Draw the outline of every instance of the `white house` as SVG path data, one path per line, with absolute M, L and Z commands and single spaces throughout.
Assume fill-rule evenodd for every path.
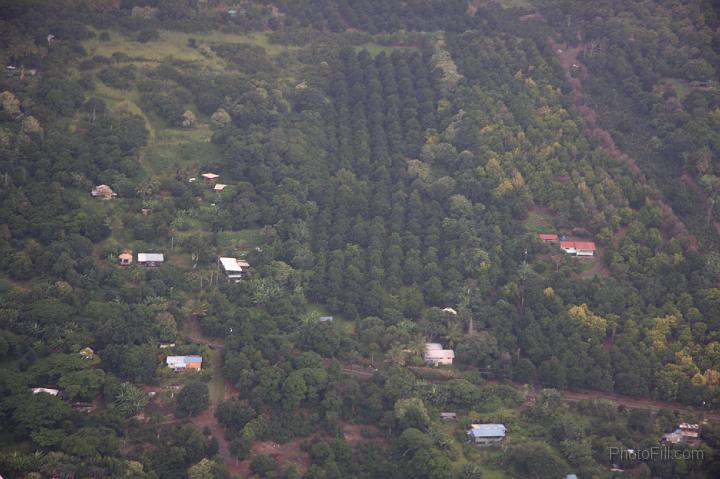
M 503 441 L 506 436 L 506 427 L 502 424 L 472 424 L 470 429 L 467 432 L 469 442 L 479 445 L 488 445 L 497 444 Z
M 435 366 L 442 365 L 452 365 L 455 356 L 453 350 L 449 349 L 444 349 L 440 343 L 426 343 L 426 350 L 423 356 L 424 361 Z
M 231 257 L 220 257 L 219 262 L 228 280 L 237 282 L 243 278 L 245 269 L 249 268 L 250 264 L 246 261 Z
M 579 256 L 595 256 L 596 247 L 594 242 L 584 241 L 560 241 L 560 248 L 564 250 L 568 254 Z
M 150 266 L 152 267 L 161 265 L 164 261 L 164 255 L 157 253 L 138 253 L 138 264 L 146 266 Z

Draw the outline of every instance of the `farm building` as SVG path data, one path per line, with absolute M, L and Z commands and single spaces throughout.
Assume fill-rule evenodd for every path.
M 246 261 L 231 257 L 220 257 L 219 260 L 220 265 L 223 269 L 226 276 L 230 281 L 234 280 L 236 282 L 243 278 L 245 269 L 249 268 L 250 264 Z
M 453 350 L 448 349 L 444 349 L 440 343 L 426 343 L 426 350 L 423 356 L 425 362 L 436 366 L 441 365 L 452 365 L 455 356 Z
M 472 424 L 470 429 L 467 432 L 469 442 L 479 445 L 491 445 L 500 443 L 506 438 L 506 427 L 502 424 Z
M 560 248 L 564 250 L 566 253 L 577 256 L 595 256 L 596 247 L 594 242 L 584 241 L 560 241 Z
M 548 243 L 553 242 L 557 242 L 559 238 L 557 234 L 545 234 L 541 233 L 537 235 L 541 241 Z
M 132 252 L 125 251 L 119 255 L 118 256 L 118 263 L 123 266 L 126 266 L 132 264 L 133 258 Z
M 164 261 L 164 255 L 159 253 L 138 253 L 138 263 L 144 266 L 153 267 L 160 266 Z
M 698 424 L 680 423 L 674 432 L 664 434 L 661 438 L 661 443 L 670 443 L 675 444 L 682 443 L 694 445 L 700 443 L 699 432 L 700 428 Z
M 166 363 L 169 368 L 177 372 L 188 371 L 188 370 L 195 371 L 200 371 L 202 364 L 202 356 L 168 356 L 166 359 Z
M 227 185 L 217 183 L 219 184 L 215 184 L 214 189 L 215 192 L 222 192 L 227 186 Z
M 213 181 L 220 177 L 219 176 L 218 174 L 210 173 L 202 173 L 201 176 L 203 178 L 207 181 Z

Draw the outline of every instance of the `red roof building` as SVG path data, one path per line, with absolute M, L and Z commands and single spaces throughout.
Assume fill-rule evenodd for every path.
M 560 241 L 560 248 L 570 254 L 578 256 L 595 256 L 596 247 L 594 242 L 584 241 Z
M 558 239 L 558 235 L 556 234 L 545 234 L 541 233 L 537 235 L 542 241 L 546 242 L 550 242 L 557 241 Z

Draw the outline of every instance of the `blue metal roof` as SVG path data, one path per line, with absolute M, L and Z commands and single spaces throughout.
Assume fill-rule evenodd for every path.
M 187 362 L 202 362 L 202 357 L 200 356 L 184 356 L 184 360 Z
M 504 437 L 506 433 L 506 429 L 504 425 L 500 424 L 481 424 L 474 427 L 467 432 L 467 434 L 477 438 L 482 437 Z

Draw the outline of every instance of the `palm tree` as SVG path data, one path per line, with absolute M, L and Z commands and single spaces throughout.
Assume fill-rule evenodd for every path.
M 411 354 L 421 356 L 425 353 L 426 349 L 426 337 L 420 334 L 418 334 L 412 338 L 406 346 L 406 348 Z
M 446 332 L 443 337 L 447 342 L 449 348 L 454 350 L 454 347 L 457 343 L 462 337 L 463 333 L 461 325 L 456 321 L 450 321 L 447 327 Z

